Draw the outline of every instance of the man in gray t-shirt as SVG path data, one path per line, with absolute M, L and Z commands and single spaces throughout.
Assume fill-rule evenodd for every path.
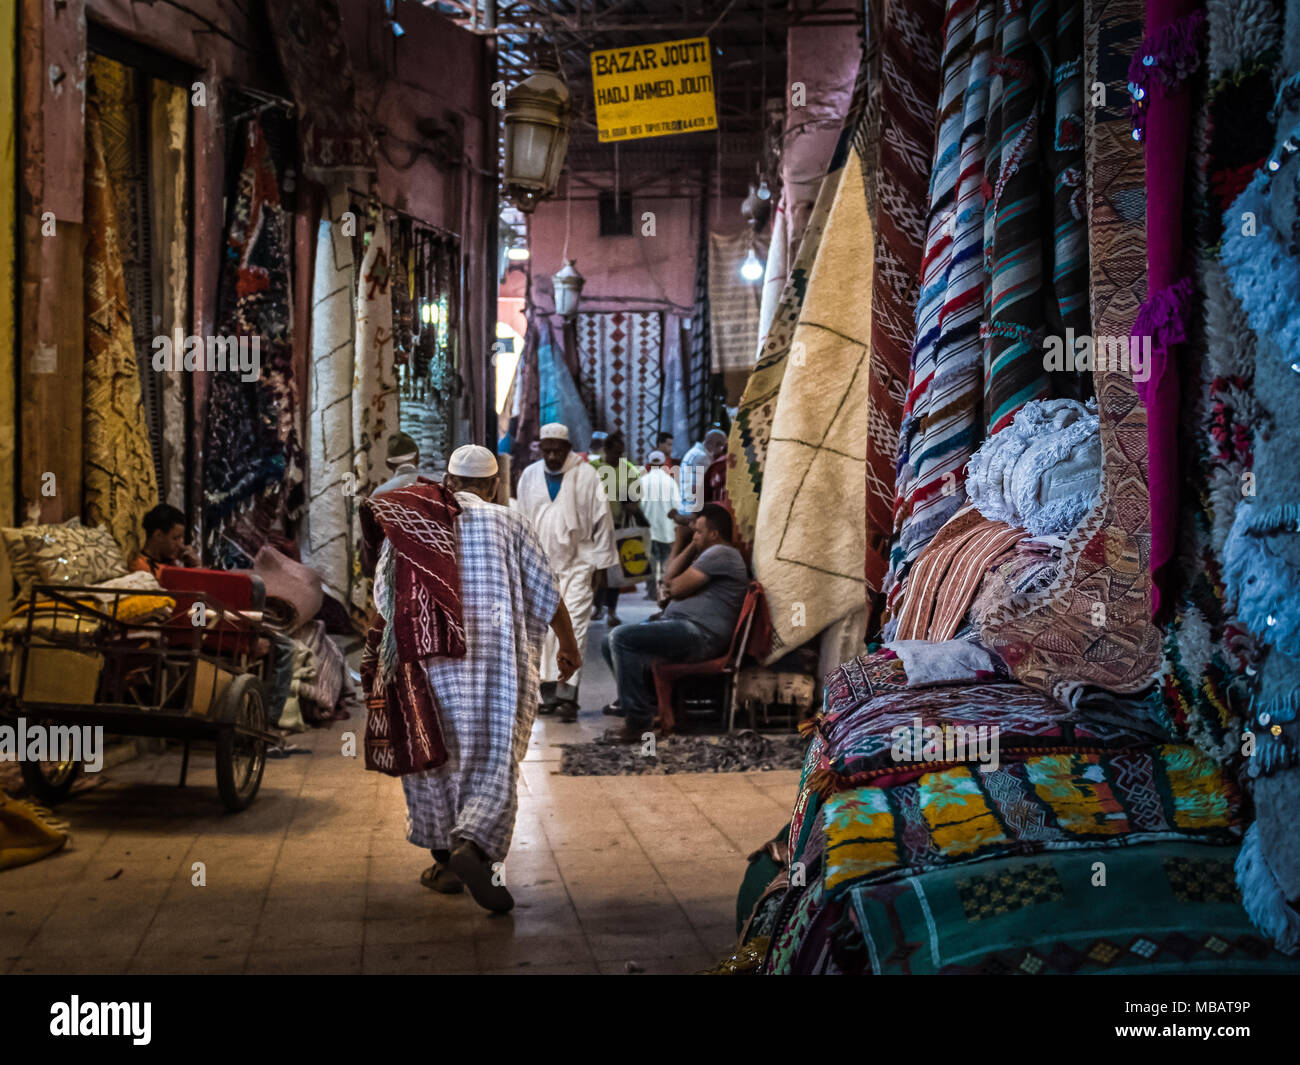
M 694 535 L 689 547 L 670 562 L 663 580 L 671 600 L 659 618 L 636 625 L 623 625 L 611 631 L 603 640 L 602 653 L 614 673 L 618 687 L 618 702 L 605 709 L 625 716 L 624 728 L 606 737 L 619 742 L 640 742 L 640 736 L 653 719 L 656 705 L 651 668 L 658 662 L 701 661 L 727 653 L 748 586 L 748 570 L 741 554 L 731 543 L 732 525 L 731 514 L 719 504 L 705 504 L 694 521 Z

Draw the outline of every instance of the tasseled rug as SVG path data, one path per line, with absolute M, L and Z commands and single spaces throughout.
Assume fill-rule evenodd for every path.
M 562 751 L 560 774 L 570 776 L 667 775 L 681 773 L 708 773 L 784 770 L 798 770 L 802 766 L 807 740 L 801 735 L 763 735 L 750 729 L 714 737 L 678 736 L 655 740 L 652 753 L 647 753 L 643 745 L 623 745 L 602 741 L 558 745 Z

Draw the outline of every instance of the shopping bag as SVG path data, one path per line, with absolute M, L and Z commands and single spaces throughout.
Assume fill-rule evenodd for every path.
M 607 570 L 607 586 L 613 588 L 631 587 L 649 578 L 651 570 L 650 547 L 650 531 L 648 527 L 631 526 L 614 530 L 614 543 L 619 561 Z

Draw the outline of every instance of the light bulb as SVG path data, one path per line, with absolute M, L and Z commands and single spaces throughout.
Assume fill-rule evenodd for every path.
M 751 247 L 741 267 L 740 272 L 743 279 L 748 282 L 755 282 L 762 278 L 765 268 L 756 255 L 754 249 Z

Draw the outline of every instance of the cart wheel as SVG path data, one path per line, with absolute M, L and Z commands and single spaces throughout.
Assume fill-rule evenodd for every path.
M 53 806 L 67 797 L 82 768 L 81 762 L 74 760 L 58 762 L 21 760 L 20 765 L 21 774 L 27 789 L 46 806 Z
M 266 762 L 266 744 L 263 740 L 238 733 L 236 726 L 258 729 L 265 729 L 265 709 L 261 685 L 257 678 L 248 673 L 234 679 L 223 695 L 221 708 L 215 716 L 221 724 L 216 747 L 216 767 L 218 788 L 222 802 L 230 812 L 240 812 L 250 805 L 259 789 Z

